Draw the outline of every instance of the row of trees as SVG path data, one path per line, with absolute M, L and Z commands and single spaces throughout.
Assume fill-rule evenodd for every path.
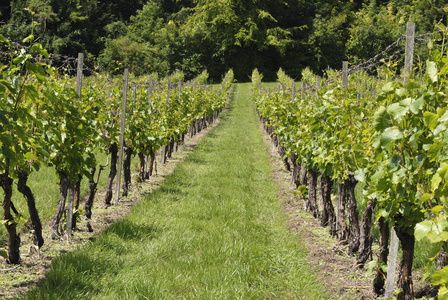
M 434 25 L 445 17 L 448 0 L 365 0 L 349 1 L 327 0 L 312 1 L 302 0 L 263 0 L 257 1 L 225 0 L 138 0 L 128 1 L 118 0 L 108 1 L 88 0 L 80 2 L 76 0 L 65 1 L 55 0 L 14 0 L 0 7 L 1 16 L 5 24 L 1 26 L 0 32 L 14 41 L 21 41 L 23 37 L 33 33 L 45 47 L 55 53 L 74 56 L 81 51 L 85 51 L 90 62 L 110 71 L 121 73 L 126 65 L 133 73 L 142 74 L 148 70 L 167 75 L 180 68 L 190 79 L 207 68 L 212 80 L 219 81 L 228 68 L 233 68 L 237 79 L 243 81 L 250 79 L 250 70 L 257 67 L 267 80 L 274 80 L 276 71 L 280 67 L 293 77 L 299 77 L 302 69 L 307 66 L 316 72 L 329 68 L 337 68 L 343 60 L 363 61 L 378 53 L 403 34 L 406 21 L 413 21 L 419 24 L 417 34 L 431 31 Z
M 62 218 L 66 210 L 67 236 L 77 221 L 71 212 L 80 206 L 80 183 L 83 177 L 89 180 L 90 195 L 85 205 L 86 218 L 91 218 L 91 210 L 98 182 L 96 173 L 102 170 L 104 166 L 99 166 L 96 157 L 101 152 L 110 154 L 110 171 L 105 203 L 111 205 L 112 185 L 117 174 L 117 153 L 124 151 L 123 167 L 124 179 L 122 196 L 126 196 L 131 182 L 131 157 L 136 154 L 140 160 L 139 180 L 143 181 L 150 177 L 156 151 L 162 147 L 169 156 L 176 142 L 180 143 L 188 132 L 194 133 L 193 127 L 198 128 L 211 121 L 225 105 L 228 91 L 233 79 L 233 72 L 228 73 L 220 90 L 212 90 L 205 85 L 209 73 L 204 72 L 191 83 L 182 83 L 185 74 L 177 72 L 155 84 L 156 76 L 134 78 L 134 101 L 119 101 L 132 91 L 127 84 L 127 75 L 113 80 L 106 76 L 91 76 L 85 81 L 83 90 L 73 78 L 61 76 L 44 62 L 49 56 L 40 43 L 34 43 L 29 49 L 11 55 L 8 63 L 1 65 L 0 84 L 0 185 L 3 190 L 3 221 L 8 232 L 8 259 L 10 263 L 20 263 L 20 237 L 17 226 L 20 215 L 12 203 L 13 184 L 17 179 L 18 191 L 26 197 L 36 248 L 43 245 L 42 228 L 33 193 L 27 183 L 29 174 L 44 165 L 54 166 L 59 179 L 60 197 L 51 228 L 53 238 L 63 238 Z M 13 53 L 11 42 L 0 35 L 0 42 Z M 121 121 L 126 115 L 126 125 Z M 117 197 L 120 188 L 115 188 Z M 69 189 L 71 197 L 67 200 Z
M 325 226 L 329 226 L 331 234 L 347 244 L 349 253 L 355 255 L 359 266 L 364 266 L 372 252 L 372 239 L 371 227 L 373 214 L 380 231 L 378 258 L 376 258 L 377 273 L 374 280 L 374 288 L 377 295 L 384 292 L 390 227 L 394 230 L 401 244 L 402 254 L 396 293 L 398 299 L 414 299 L 412 275 L 415 241 L 425 239 L 434 244 L 430 260 L 438 262 L 438 268 L 428 268 L 428 275 L 434 285 L 440 285 L 439 299 L 446 299 L 448 293 L 447 270 L 448 220 L 446 212 L 448 206 L 446 201 L 448 165 L 446 147 L 448 140 L 447 78 L 446 37 L 448 33 L 446 26 L 441 25 L 436 28 L 444 34 L 436 33 L 434 37 L 440 46 L 435 42 L 429 44 L 429 57 L 421 74 L 405 81 L 401 78 L 389 77 L 396 72 L 386 68 L 379 70 L 380 77 L 372 77 L 364 72 L 352 73 L 349 82 L 344 82 L 339 73 L 329 69 L 321 82 L 308 69 L 303 75 L 305 84 L 312 87 L 308 92 L 295 93 L 294 81 L 282 71 L 278 73 L 280 89 L 268 92 L 260 89 L 261 76 L 257 70 L 253 72 L 255 99 L 260 115 L 284 158 L 286 166 L 292 169 L 295 183 L 301 192 L 306 195 L 305 206 Z M 355 198 L 355 187 L 358 182 L 363 182 L 366 209 L 362 212 L 358 211 L 358 202 Z M 318 176 L 322 207 L 316 201 Z M 332 189 L 337 191 L 336 209 L 331 197 Z M 358 218 L 362 213 L 362 223 Z M 289 165 L 289 156 L 293 165 Z

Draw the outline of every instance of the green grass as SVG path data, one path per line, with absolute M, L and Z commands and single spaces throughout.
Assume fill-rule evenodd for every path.
M 56 208 L 59 200 L 59 180 L 54 167 L 43 166 L 39 171 L 32 172 L 29 178 L 28 183 L 35 197 L 36 205 L 41 221 L 45 222 L 54 217 Z M 19 212 L 23 217 L 18 226 L 19 230 L 23 227 L 24 222 L 29 219 L 29 215 L 26 200 L 21 193 L 18 192 L 16 184 L 14 184 L 12 201 Z M 99 189 L 106 185 L 109 172 L 109 167 L 101 173 L 99 184 Z M 84 177 L 81 183 L 81 196 L 82 198 L 86 196 L 88 192 L 88 180 Z M 7 232 L 4 226 L 0 226 L 0 241 L 7 241 Z M 99 153 L 97 157 L 100 164 L 105 164 L 107 160 L 106 153 Z M 3 190 L 0 188 L 0 199 L 3 199 L 4 195 Z M 80 208 L 83 209 L 83 203 L 81 203 Z M 100 202 L 103 199 L 99 199 Z
M 55 260 L 45 282 L 28 295 L 28 299 L 329 299 L 316 279 L 307 261 L 303 245 L 299 243 L 300 237 L 288 230 L 282 208 L 276 196 L 277 189 L 270 176 L 269 158 L 264 147 L 249 94 L 250 84 L 237 85 L 236 95 L 229 112 L 224 113 L 221 123 L 208 134 L 185 161 L 179 164 L 173 174 L 166 177 L 162 185 L 133 209 L 130 215 L 108 228 L 94 243 Z

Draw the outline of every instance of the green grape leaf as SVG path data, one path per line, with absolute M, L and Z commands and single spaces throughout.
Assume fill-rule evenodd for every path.
M 410 109 L 412 113 L 416 114 L 423 109 L 424 101 L 424 100 L 423 96 L 416 100 L 410 105 Z
M 366 180 L 365 170 L 363 169 L 358 169 L 358 170 L 354 172 L 354 176 L 357 181 L 361 182 L 365 182 Z
M 439 270 L 435 271 L 432 277 L 432 284 L 435 285 L 440 285 L 438 284 L 444 285 L 448 285 L 448 266 L 445 266 L 445 267 Z
M 441 286 L 439 289 L 438 295 L 438 299 L 441 300 L 448 300 L 448 288 L 445 286 Z
M 441 176 L 437 173 L 435 174 L 434 175 L 431 180 L 431 190 L 434 191 L 437 189 L 442 181 L 442 180 Z
M 434 130 L 437 126 L 439 117 L 437 114 L 430 112 L 426 111 L 423 115 L 425 124 L 430 130 Z
M 421 222 L 417 224 L 416 223 L 414 234 L 416 239 L 419 240 L 424 239 L 422 238 L 427 237 L 432 230 L 432 227 L 434 223 L 434 221 L 430 220 L 425 220 Z
M 432 61 L 427 61 L 427 74 L 432 81 L 433 82 L 437 82 L 438 78 L 437 73 L 438 73 L 437 69 L 436 62 Z
M 401 132 L 397 129 L 386 128 L 382 134 L 381 133 L 380 143 L 381 147 L 386 148 L 388 148 L 391 142 L 398 139 L 402 138 L 402 136 Z
M 383 106 L 382 106 L 378 108 L 373 117 L 373 125 L 375 129 L 375 130 L 379 131 L 383 130 L 391 125 L 391 120 L 389 116 L 385 107 Z
M 390 105 L 389 105 L 387 109 L 387 112 L 390 113 L 397 122 L 400 122 L 402 118 L 406 113 L 408 109 L 407 107 L 402 106 L 398 103 L 394 103 Z

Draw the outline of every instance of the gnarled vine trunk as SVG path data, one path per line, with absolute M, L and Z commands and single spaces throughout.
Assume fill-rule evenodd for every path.
M 59 229 L 63 214 L 65 209 L 65 205 L 67 197 L 68 190 L 71 183 L 70 180 L 66 174 L 62 171 L 58 171 L 60 182 L 60 192 L 59 201 L 55 217 L 54 216 L 53 222 L 51 228 L 52 230 L 51 239 L 60 238 L 61 234 L 60 230 Z
M 139 152 L 138 154 L 139 160 L 139 178 L 140 182 L 144 182 L 145 178 L 145 164 L 146 164 L 145 160 L 145 156 L 144 156 L 143 152 Z
M 96 171 L 96 167 L 92 167 L 90 171 L 90 176 L 88 185 L 89 187 L 89 195 L 87 200 L 85 203 L 85 216 L 87 219 L 91 219 L 92 214 L 92 210 L 94 199 L 97 189 L 97 184 L 94 179 L 94 175 Z
M 291 171 L 291 167 L 288 161 L 288 157 L 286 155 L 286 150 L 284 146 L 280 145 L 278 147 L 278 152 L 281 158 L 286 170 L 289 171 Z
M 379 251 L 378 260 L 378 264 L 386 266 L 389 253 L 388 242 L 389 242 L 390 230 L 387 222 L 384 217 L 380 217 L 378 221 L 378 227 L 380 232 Z M 384 287 L 386 278 L 386 274 L 381 267 L 377 267 L 377 272 L 374 279 L 373 284 L 374 291 L 377 296 L 384 295 Z
M 333 205 L 331 201 L 331 190 L 333 182 L 329 176 L 323 175 L 321 177 L 321 191 L 323 203 L 323 209 L 322 213 L 321 226 L 330 226 L 330 234 L 335 237 L 336 233 L 336 219 Z
M 133 149 L 130 147 L 126 146 L 124 151 L 123 168 L 123 176 L 124 178 L 122 186 L 123 191 L 122 195 L 123 197 L 127 196 L 130 188 L 131 182 L 131 158 L 133 153 Z
M 360 240 L 358 254 L 357 263 L 359 267 L 363 267 L 367 261 L 372 252 L 372 248 L 373 238 L 371 232 L 371 228 L 372 216 L 374 209 L 376 205 L 376 199 L 371 199 L 363 213 L 362 221 L 360 231 Z
M 16 228 L 17 225 L 11 213 L 11 207 L 12 189 L 13 179 L 9 177 L 9 158 L 6 158 L 6 166 L 3 174 L 0 175 L 0 183 L 4 193 L 3 205 L 4 217 L 5 224 L 8 234 L 8 259 L 9 263 L 14 264 L 20 264 L 20 244 L 21 240 Z
M 400 289 L 400 293 L 397 296 L 397 300 L 410 300 L 414 299 L 413 283 L 412 276 L 412 269 L 414 253 L 415 239 L 415 235 L 408 233 L 412 228 L 403 227 L 399 227 L 395 226 L 396 233 L 401 243 L 402 249 L 403 251 L 400 269 L 397 287 Z
M 300 179 L 301 179 L 300 175 L 301 171 L 301 166 L 297 161 L 298 156 L 293 152 L 292 154 L 291 152 L 291 159 L 293 166 L 292 178 L 295 185 L 297 187 L 301 186 L 302 184 Z
M 105 204 L 109 206 L 111 203 L 112 198 L 113 194 L 112 188 L 114 179 L 117 173 L 118 150 L 118 148 L 117 143 L 112 143 L 109 147 L 109 152 L 111 157 L 110 162 L 110 168 L 107 185 L 106 186 L 106 191 Z
M 338 185 L 338 200 L 337 205 L 338 213 L 337 217 L 338 229 L 338 236 L 339 240 L 346 242 L 348 241 L 349 237 L 349 232 L 348 227 L 345 220 L 345 216 L 346 196 L 346 187 L 344 182 L 340 181 Z
M 347 190 L 347 206 L 349 222 L 350 234 L 351 241 L 349 247 L 349 253 L 354 254 L 358 251 L 360 240 L 359 242 L 360 237 L 360 233 L 358 216 L 357 205 L 355 194 L 355 189 L 357 181 L 351 173 L 345 183 Z
M 317 195 L 316 191 L 317 185 L 317 173 L 315 172 L 311 169 L 309 169 L 308 172 L 308 182 L 309 188 L 308 193 L 307 210 L 309 210 L 315 218 L 319 218 L 319 212 L 317 204 Z
M 77 212 L 79 209 L 80 202 L 81 188 L 82 175 L 80 174 L 78 174 L 78 179 L 74 184 L 73 188 L 74 192 L 74 210 L 75 208 L 76 213 L 73 214 L 72 219 L 72 229 L 75 229 L 76 227 L 77 221 L 77 217 L 79 214 Z
M 38 214 L 38 210 L 36 209 L 35 198 L 31 190 L 27 184 L 28 177 L 28 173 L 19 170 L 18 175 L 18 191 L 23 194 L 27 201 L 27 205 L 32 225 L 33 241 L 35 246 L 42 247 L 44 242 L 42 235 L 42 225 Z
M 155 153 L 152 147 L 151 147 L 149 151 L 149 156 L 148 169 L 147 176 L 146 174 L 147 179 L 151 179 L 150 178 L 153 174 L 154 165 L 155 161 Z
M 167 156 L 169 158 L 171 158 L 174 150 L 174 146 L 175 142 L 174 140 L 174 136 L 171 136 L 170 139 L 168 147 Z

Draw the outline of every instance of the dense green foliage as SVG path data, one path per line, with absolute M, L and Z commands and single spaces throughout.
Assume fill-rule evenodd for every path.
M 114 80 L 110 77 L 99 75 L 89 77 L 85 82 L 80 95 L 76 92 L 74 78 L 57 74 L 55 69 L 42 62 L 43 58 L 48 58 L 48 52 L 38 43 L 33 43 L 29 50 L 20 51 L 15 58 L 12 54 L 8 62 L 1 64 L 0 97 L 0 183 L 2 190 L 4 216 L 2 221 L 8 230 L 8 258 L 11 263 L 17 263 L 21 260 L 19 254 L 20 238 L 16 235 L 18 221 L 21 217 L 12 202 L 13 184 L 16 179 L 19 191 L 27 197 L 27 204 L 34 227 L 41 227 L 32 192 L 27 186 L 28 175 L 35 169 L 39 170 L 41 165 L 53 166 L 60 180 L 60 200 L 53 227 L 55 233 L 59 234 L 59 226 L 66 200 L 68 185 L 74 184 L 86 176 L 93 185 L 95 171 L 98 166 L 98 152 L 106 152 L 112 144 L 118 144 L 118 134 L 120 130 L 120 104 L 124 94 L 131 94 L 120 82 L 124 79 L 119 77 Z M 155 84 L 152 77 L 132 77 L 133 86 L 125 86 L 134 90 L 134 101 L 127 101 L 125 114 L 127 121 L 124 136 L 125 145 L 141 157 L 141 167 L 140 180 L 143 181 L 145 168 L 144 158 L 170 142 L 178 141 L 190 130 L 193 123 L 211 121 L 226 104 L 227 95 L 233 80 L 233 72 L 229 71 L 220 89 L 210 89 L 206 84 L 208 73 L 204 71 L 191 82 L 182 84 L 183 73 L 177 72 Z M 4 48 L 12 50 L 14 45 L 0 34 L 0 42 Z M 44 244 L 40 236 L 39 248 Z M 33 40 L 32 34 L 27 40 Z
M 323 80 L 321 89 L 297 94 L 294 98 L 291 94 L 293 81 L 280 70 L 279 82 L 283 89 L 254 94 L 259 113 L 279 138 L 281 144 L 290 154 L 295 153 L 299 163 L 335 180 L 344 180 L 352 173 L 357 180 L 364 183 L 365 194 L 376 202 L 376 217 L 386 219 L 395 230 L 403 248 L 402 266 L 398 282 L 401 294 L 412 295 L 412 281 L 411 272 L 415 240 L 428 239 L 435 246 L 430 258 L 434 261 L 440 251 L 446 253 L 448 237 L 447 204 L 446 196 L 448 167 L 446 147 L 448 136 L 447 80 L 448 74 L 446 47 L 447 28 L 439 24 L 434 35 L 434 41 L 428 44 L 429 49 L 422 73 L 406 81 L 401 78 L 389 78 L 390 69 L 379 70 L 380 76 L 375 78 L 363 73 L 351 74 L 349 87 L 343 87 L 339 74 L 330 70 Z M 440 261 L 444 268 L 431 273 L 431 268 L 427 269 L 434 285 L 442 284 L 439 294 L 440 299 L 447 299 L 448 289 L 446 261 Z M 260 73 L 253 71 L 254 91 L 259 90 Z M 312 74 L 304 72 L 304 79 L 311 86 Z
M 237 79 L 241 81 L 248 81 L 252 68 L 258 68 L 268 80 L 274 80 L 276 70 L 281 67 L 292 77 L 300 77 L 301 70 L 307 66 L 318 73 L 327 68 L 339 68 L 343 60 L 363 61 L 375 55 L 404 34 L 406 21 L 417 22 L 417 34 L 431 32 L 435 24 L 445 19 L 447 0 L 417 0 L 411 1 L 397 0 L 381 1 L 369 0 L 347 1 L 325 0 L 314 1 L 298 0 L 252 1 L 230 0 L 140 0 L 126 1 L 120 0 L 106 1 L 88 0 L 84 1 L 36 0 L 19 1 L 14 0 L 8 5 L 0 6 L 0 18 L 6 23 L 0 27 L 0 33 L 16 42 L 33 33 L 45 47 L 52 52 L 75 57 L 78 52 L 86 53 L 91 64 L 97 63 L 100 67 L 109 71 L 120 73 L 126 66 L 137 74 L 157 72 L 165 76 L 178 69 L 183 71 L 189 80 L 207 68 L 213 81 L 219 81 L 229 68 L 233 68 Z
M 127 217 L 108 228 L 97 240 L 79 251 L 75 251 L 55 260 L 45 282 L 28 295 L 26 299 L 139 299 L 143 298 L 154 299 L 329 299 L 306 259 L 304 247 L 295 234 L 288 230 L 277 196 L 277 188 L 272 180 L 269 159 L 262 141 L 250 96 L 250 85 L 237 85 L 234 101 L 230 104 L 230 111 L 223 114 L 221 123 L 210 132 L 184 161 L 177 165 L 174 173 L 166 177 L 160 187 L 140 202 Z

